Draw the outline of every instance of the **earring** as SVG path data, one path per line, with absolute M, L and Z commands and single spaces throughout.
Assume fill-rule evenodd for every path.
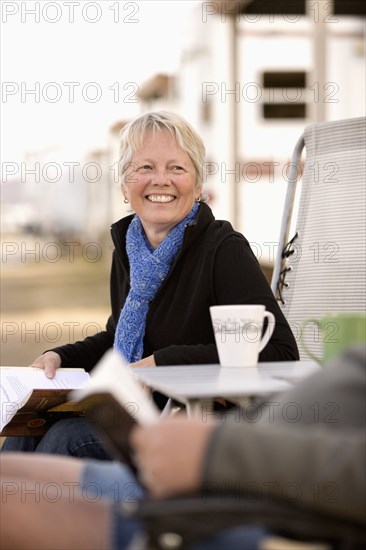
M 200 196 L 196 198 L 195 199 L 195 203 L 200 203 Z
M 127 204 L 129 203 L 129 201 L 127 197 L 124 197 L 124 203 Z

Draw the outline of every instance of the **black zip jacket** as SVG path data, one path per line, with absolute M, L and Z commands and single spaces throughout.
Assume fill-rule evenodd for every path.
M 144 341 L 144 357 L 153 354 L 157 366 L 180 364 L 206 364 L 219 362 L 209 310 L 210 305 L 239 304 L 263 304 L 276 318 L 275 330 L 269 342 L 259 356 L 260 361 L 298 360 L 299 356 L 294 336 L 274 297 L 269 285 L 245 237 L 234 230 L 229 222 L 216 220 L 207 204 L 202 203 L 195 221 L 186 228 L 182 247 L 161 287 L 151 303 L 147 317 Z M 89 372 L 106 351 L 113 345 L 115 329 L 124 303 L 130 288 L 129 277 L 129 265 L 125 243 L 127 228 L 133 216 L 128 216 L 111 225 L 111 233 L 115 248 L 113 255 L 110 286 L 112 313 L 107 322 L 106 330 L 79 342 L 52 349 L 61 356 L 63 367 L 82 367 Z

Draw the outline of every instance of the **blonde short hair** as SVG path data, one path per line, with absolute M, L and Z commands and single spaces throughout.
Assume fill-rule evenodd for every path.
M 120 148 L 119 169 L 124 184 L 126 171 L 132 160 L 133 156 L 142 146 L 145 135 L 149 132 L 153 132 L 165 130 L 170 132 L 177 142 L 180 148 L 188 154 L 195 168 L 196 174 L 196 190 L 202 185 L 203 177 L 203 166 L 205 155 L 205 148 L 202 140 L 198 134 L 190 124 L 182 117 L 174 113 L 166 111 L 161 111 L 157 112 L 150 112 L 136 118 L 130 122 L 122 129 L 120 139 Z

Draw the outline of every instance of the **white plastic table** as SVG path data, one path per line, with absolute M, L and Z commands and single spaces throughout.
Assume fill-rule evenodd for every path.
M 296 383 L 320 369 L 319 365 L 312 361 L 290 361 L 286 362 L 271 362 L 259 363 L 257 367 L 222 367 L 216 364 L 208 365 L 163 366 L 154 368 L 135 368 L 134 372 L 137 379 L 142 383 L 186 405 L 189 414 L 203 413 L 212 410 L 212 405 L 215 398 L 223 398 L 239 404 L 243 405 L 254 398 L 289 389 Z

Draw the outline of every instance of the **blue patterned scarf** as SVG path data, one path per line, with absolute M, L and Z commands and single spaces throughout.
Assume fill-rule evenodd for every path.
M 195 219 L 199 205 L 194 203 L 193 208 L 185 218 L 174 227 L 155 251 L 151 246 L 146 237 L 139 217 L 135 215 L 128 228 L 126 238 L 126 248 L 130 266 L 130 281 L 131 287 L 120 315 L 115 334 L 114 348 L 123 354 L 126 360 L 131 363 L 141 360 L 143 353 L 143 341 L 145 332 L 146 318 L 150 303 L 154 298 L 171 267 L 176 256 L 182 245 L 185 228 Z

